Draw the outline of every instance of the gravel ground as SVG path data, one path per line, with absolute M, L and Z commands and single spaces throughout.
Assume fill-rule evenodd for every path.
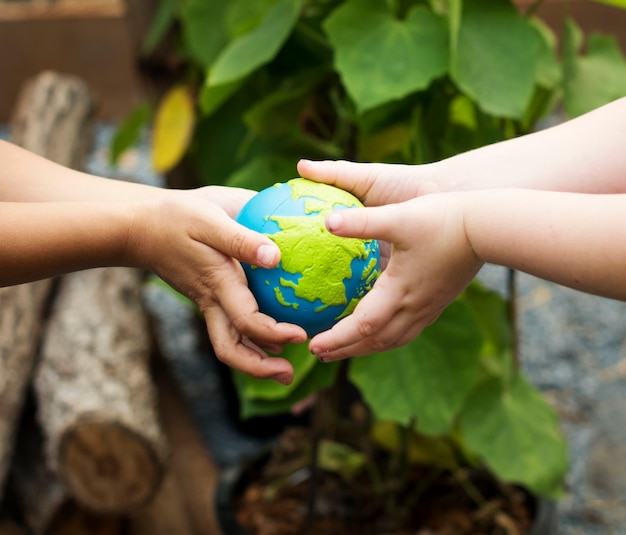
M 561 416 L 562 427 L 569 443 L 571 466 L 567 482 L 567 495 L 559 502 L 560 533 L 564 535 L 626 534 L 626 467 L 621 461 L 626 453 L 626 415 L 624 411 L 626 392 L 624 381 L 626 377 L 626 303 L 589 295 L 550 283 L 525 274 L 518 274 L 517 283 L 519 303 L 520 359 L 523 369 L 533 383 L 546 394 Z M 487 285 L 499 290 L 503 289 L 506 270 L 488 265 L 479 276 Z
M 571 462 L 566 496 L 559 503 L 560 535 L 626 535 L 626 410 L 626 345 L 626 303 L 590 296 L 521 274 L 518 276 L 520 347 L 521 365 L 533 383 L 545 392 L 560 414 L 563 428 L 569 442 Z M 268 438 L 250 433 L 235 420 L 231 400 L 232 396 L 223 379 L 223 371 L 212 356 L 205 340 L 198 332 L 195 312 L 190 306 L 156 285 L 147 285 L 145 295 L 146 304 L 156 319 L 165 353 L 183 387 L 205 442 L 219 465 L 227 466 L 254 452 Z M 125 157 L 119 169 L 111 170 L 106 163 L 106 148 L 113 128 L 102 124 L 97 131 L 97 143 L 87 165 L 92 173 L 123 178 L 135 177 L 144 182 L 162 184 L 161 178 L 150 171 L 146 144 Z M 489 287 L 504 289 L 506 270 L 488 265 L 479 276 Z M 7 130 L 0 125 L 0 138 L 7 138 Z

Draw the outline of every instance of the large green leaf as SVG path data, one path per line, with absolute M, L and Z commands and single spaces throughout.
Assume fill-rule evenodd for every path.
M 336 379 L 340 363 L 332 363 L 326 364 L 316 363 L 297 386 L 295 389 L 285 390 L 285 397 L 270 399 L 258 398 L 244 395 L 239 381 L 246 376 L 239 374 L 235 376 L 235 385 L 238 391 L 240 402 L 240 412 L 242 418 L 275 414 L 288 413 L 297 402 L 310 396 L 332 385 Z
M 305 378 L 307 374 L 311 371 L 318 361 L 308 350 L 307 343 L 285 346 L 283 352 L 280 356 L 290 361 L 294 368 L 294 379 L 292 383 L 286 386 L 271 380 L 263 379 L 257 379 L 239 372 L 233 372 L 237 377 L 236 381 L 239 386 L 239 391 L 242 397 L 263 400 L 273 400 L 286 398 L 296 389 Z
M 500 479 L 521 484 L 533 491 L 545 496 L 556 497 L 562 492 L 563 479 L 568 468 L 567 444 L 560 430 L 555 413 L 545 400 L 520 374 L 506 388 L 500 380 L 492 379 L 483 382 L 468 399 L 460 418 L 459 423 L 468 449 L 479 456 Z
M 423 7 L 414 7 L 404 20 L 397 20 L 386 7 L 385 3 L 378 0 L 349 0 L 331 14 L 325 22 L 324 27 L 335 50 L 335 65 L 350 95 L 360 112 L 426 88 L 432 80 L 444 74 L 448 63 L 448 34 L 445 20 Z
M 515 7 L 507 0 L 472 0 L 463 3 L 462 17 L 458 35 L 455 40 L 457 46 L 452 55 L 451 73 L 458 86 L 479 104 L 485 112 L 493 115 L 518 119 L 522 118 L 532 95 L 537 73 L 537 62 L 541 52 L 541 37 L 529 21 L 521 16 Z
M 583 36 L 581 30 L 572 19 L 567 19 L 565 27 L 565 33 L 563 41 L 564 59 L 564 101 L 566 110 L 569 116 L 573 117 L 583 114 L 618 98 L 626 95 L 626 62 L 614 37 L 600 34 L 593 34 L 588 38 L 586 55 L 578 56 L 583 43 Z
M 307 103 L 315 94 L 316 88 L 329 71 L 323 67 L 313 67 L 302 71 L 280 80 L 275 86 L 275 90 L 267 93 L 254 104 L 244 115 L 244 121 L 251 131 L 260 136 L 269 137 L 274 137 L 278 135 L 292 133 L 301 126 L 300 124 L 307 115 L 303 112 L 313 113 L 314 110 L 305 109 Z
M 461 298 L 467 305 L 483 334 L 482 363 L 483 371 L 490 375 L 496 375 L 506 382 L 513 372 L 513 330 L 508 302 L 503 299 L 497 292 L 484 288 L 481 284 L 475 281 L 466 289 Z
M 539 19 L 532 19 L 532 23 L 541 38 L 540 42 L 537 65 L 537 82 L 542 86 L 549 89 L 554 88 L 561 80 L 562 75 L 560 63 L 557 58 L 557 39 L 554 33 L 548 25 Z
M 457 300 L 447 308 L 438 320 L 424 331 L 414 342 L 384 354 L 375 354 L 354 360 L 350 363 L 349 378 L 358 388 L 378 419 L 391 421 L 406 425 L 415 420 L 417 430 L 427 434 L 436 435 L 448 432 L 453 420 L 478 379 L 482 341 L 481 331 L 474 321 L 471 313 L 465 304 Z
M 262 19 L 257 26 L 232 41 L 219 55 L 209 71 L 209 85 L 221 85 L 242 78 L 273 59 L 291 32 L 297 20 L 303 0 L 278 0 L 266 10 Z

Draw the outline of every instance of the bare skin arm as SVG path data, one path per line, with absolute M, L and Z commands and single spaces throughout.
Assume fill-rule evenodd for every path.
M 393 248 L 390 262 L 370 293 L 366 296 L 352 314 L 330 330 L 315 336 L 310 343 L 310 350 L 326 361 L 390 349 L 407 343 L 419 335 L 426 326 L 433 322 L 467 285 L 486 262 L 511 267 L 579 290 L 626 301 L 626 227 L 623 222 L 626 211 L 626 195 L 594 195 L 512 189 L 494 189 L 465 192 L 428 195 L 398 204 L 336 213 L 328 217 L 327 224 L 332 232 L 342 236 L 376 238 L 390 242 Z
M 227 188 L 209 187 L 191 191 L 175 191 L 92 176 L 62 167 L 5 142 L 0 142 L 0 285 L 16 284 L 87 268 L 112 265 L 140 267 L 154 272 L 197 304 L 204 315 L 216 353 L 221 360 L 233 367 L 256 377 L 271 377 L 283 383 L 291 382 L 294 368 L 286 359 L 268 358 L 264 350 L 279 353 L 284 343 L 303 342 L 307 335 L 297 326 L 277 323 L 269 317 L 259 313 L 257 304 L 247 287 L 244 273 L 236 259 L 270 267 L 279 261 L 280 251 L 268 238 L 238 225 L 232 218 L 254 192 Z
M 626 97 L 584 115 L 551 128 L 521 137 L 487 146 L 437 162 L 423 165 L 360 163 L 341 161 L 301 161 L 298 165 L 299 174 L 306 178 L 335 185 L 352 192 L 367 206 L 374 206 L 407 200 L 426 193 L 491 188 L 518 188 L 589 193 L 626 193 L 624 174 L 626 167 L 626 154 L 622 141 L 626 133 Z

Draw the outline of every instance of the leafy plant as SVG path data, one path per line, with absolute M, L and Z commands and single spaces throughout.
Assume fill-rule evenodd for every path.
M 561 44 L 547 26 L 532 16 L 538 1 L 525 14 L 508 0 L 168 0 L 162 0 L 144 51 L 149 55 L 166 34 L 175 39 L 174 51 L 185 61 L 186 73 L 159 104 L 159 117 L 155 125 L 155 160 L 165 172 L 183 158 L 194 164 L 201 184 L 221 183 L 257 189 L 294 177 L 296 160 L 303 157 L 420 164 L 529 132 L 544 118 L 561 107 L 572 117 L 626 94 L 626 63 L 613 37 L 591 34 L 583 53 L 584 35 L 574 20 L 567 19 Z M 286 354 L 296 368 L 294 384 L 287 387 L 234 374 L 244 417 L 282 413 L 306 397 L 349 382 L 356 387 L 372 414 L 371 437 L 382 447 L 398 449 L 392 430 L 405 437 L 405 455 L 415 460 L 456 470 L 466 465 L 484 465 L 502 480 L 517 483 L 540 495 L 559 496 L 568 464 L 566 445 L 553 410 L 524 377 L 515 362 L 509 302 L 475 282 L 417 339 L 403 348 L 341 364 L 319 364 L 302 345 L 287 348 Z

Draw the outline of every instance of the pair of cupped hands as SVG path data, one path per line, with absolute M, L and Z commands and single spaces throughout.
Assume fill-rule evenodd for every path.
M 298 165 L 299 176 L 339 187 L 352 193 L 363 202 L 366 208 L 334 212 L 325 220 L 328 230 L 339 236 L 380 240 L 383 271 L 373 288 L 362 300 L 351 315 L 343 319 L 332 328 L 313 337 L 309 342 L 309 350 L 322 361 L 326 362 L 388 350 L 406 344 L 418 336 L 472 280 L 482 265 L 467 240 L 459 212 L 448 205 L 454 202 L 454 195 L 437 195 L 439 186 L 417 176 L 416 166 L 301 160 Z M 237 260 L 265 267 L 274 267 L 280 261 L 280 250 L 269 238 L 241 226 L 232 219 L 255 192 L 232 188 L 209 187 L 206 196 L 220 206 L 212 212 L 210 226 L 220 231 L 213 234 L 192 236 L 210 257 L 209 262 L 197 267 L 197 277 L 179 290 L 194 300 L 204 315 L 216 356 L 228 366 L 258 378 L 271 378 L 283 384 L 290 384 L 293 379 L 293 364 L 279 356 L 284 344 L 306 342 L 307 336 L 303 329 L 293 324 L 279 323 L 258 311 L 258 306 L 247 286 L 245 276 Z M 191 265 L 178 257 L 178 265 Z M 205 225 L 192 231 L 210 228 Z M 192 250 L 188 261 L 193 264 Z

